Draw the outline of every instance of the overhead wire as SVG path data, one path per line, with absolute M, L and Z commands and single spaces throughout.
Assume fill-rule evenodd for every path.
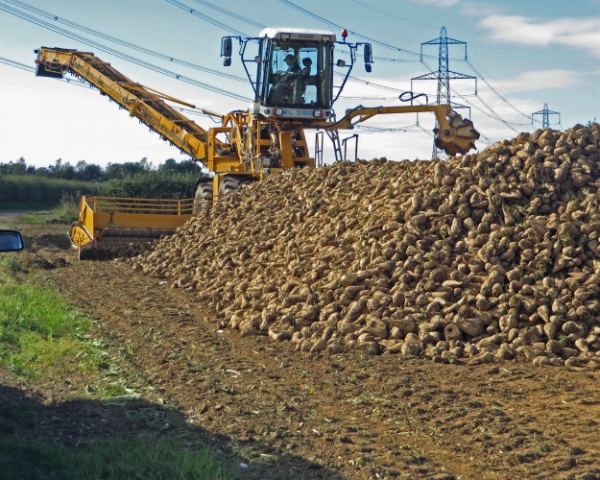
M 230 11 L 204 0 L 192 0 L 213 10 L 231 17 L 250 25 L 262 29 L 267 28 L 267 26 L 243 16 Z
M 476 110 L 483 115 L 487 116 L 489 118 L 503 123 L 501 118 L 486 111 L 482 108 L 466 100 L 467 97 L 475 97 L 478 95 L 463 95 L 456 93 L 453 89 L 454 96 L 463 99 L 468 106 Z M 516 124 L 508 122 L 512 125 L 531 125 L 529 124 Z
M 392 91 L 400 93 L 403 93 L 407 90 L 404 90 L 380 84 L 355 77 L 350 76 L 348 79 L 351 81 L 365 85 L 371 86 L 375 88 L 378 88 L 383 90 Z M 334 74 L 339 77 L 344 77 L 345 75 L 338 72 Z
M 397 96 L 391 97 L 376 97 L 356 96 L 348 96 L 340 95 L 339 99 L 352 100 L 397 100 L 398 98 Z
M 163 54 L 141 46 L 101 32 L 58 16 L 52 13 L 32 6 L 19 0 L 0 0 L 15 5 L 24 10 L 29 11 L 37 15 L 54 21 L 63 24 L 72 28 L 129 48 L 160 59 L 218 76 L 241 82 L 246 83 L 247 79 L 219 71 L 204 67 L 200 65 L 182 60 L 169 55 Z
M 365 133 L 369 133 L 392 132 L 405 132 L 410 129 L 417 127 L 416 123 L 415 125 L 411 125 L 399 127 L 386 128 L 382 127 L 366 126 L 360 125 L 356 125 L 355 128 L 365 130 Z
M 470 60 L 466 57 L 465 61 L 475 73 L 492 91 L 494 93 L 504 102 L 514 110 L 518 113 L 533 121 L 532 116 L 524 113 L 512 104 L 491 85 L 475 67 Z
M 35 67 L 18 62 L 4 57 L 0 57 L 0 63 L 1 63 L 26 71 L 34 73 L 35 71 Z
M 252 100 L 242 95 L 219 88 L 214 86 L 177 73 L 124 53 L 106 46 L 100 43 L 69 31 L 63 29 L 38 18 L 9 6 L 0 3 L 0 10 L 39 26 L 64 36 L 115 56 L 119 58 L 164 75 L 195 86 L 232 98 L 248 102 Z
M 417 127 L 428 135 L 433 138 L 435 138 L 433 133 L 423 127 L 422 125 L 418 124 L 417 123 Z
M 188 12 L 193 15 L 204 20 L 213 25 L 221 28 L 235 35 L 242 36 L 248 36 L 248 35 L 213 18 L 200 12 L 177 0 L 165 0 L 169 3 L 183 10 Z
M 393 17 L 409 23 L 412 23 L 418 25 L 439 29 L 442 27 L 408 19 L 376 8 L 371 4 L 367 4 L 362 2 L 358 0 L 353 0 L 354 2 L 374 11 L 376 11 L 385 15 Z
M 520 98 L 524 100 L 528 100 L 526 98 L 516 93 L 500 83 L 498 84 L 507 92 Z M 469 58 L 469 61 L 474 65 L 476 65 L 478 70 L 483 72 L 488 76 L 486 77 L 491 77 L 491 76 L 483 67 L 473 60 Z

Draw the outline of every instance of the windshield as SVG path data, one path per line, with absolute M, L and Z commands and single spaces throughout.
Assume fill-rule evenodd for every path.
M 277 43 L 273 42 L 267 71 L 265 76 L 266 104 L 270 106 L 288 106 L 318 108 L 330 108 L 330 72 L 328 58 L 328 46 L 323 44 L 315 44 L 311 47 L 305 42 L 285 42 Z

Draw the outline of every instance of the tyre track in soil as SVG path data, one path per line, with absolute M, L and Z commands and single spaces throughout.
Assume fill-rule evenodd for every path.
M 250 462 L 242 478 L 419 478 L 440 480 L 502 478 L 506 479 L 555 478 L 591 480 L 600 478 L 600 448 L 597 442 L 600 420 L 599 372 L 592 369 L 540 368 L 516 361 L 476 366 L 434 364 L 426 360 L 387 355 L 378 357 L 362 356 L 354 352 L 332 356 L 313 356 L 293 351 L 289 344 L 277 344 L 264 337 L 243 337 L 236 331 L 217 332 L 209 307 L 180 291 L 114 262 L 79 262 L 47 273 L 72 303 L 99 321 L 103 329 L 115 338 L 133 341 L 136 350 L 131 360 L 145 373 L 147 382 L 180 407 L 190 422 L 210 432 Z

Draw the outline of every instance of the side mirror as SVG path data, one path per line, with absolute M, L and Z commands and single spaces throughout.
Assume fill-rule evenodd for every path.
M 4 252 L 19 251 L 23 250 L 24 246 L 24 242 L 21 233 L 17 231 L 9 230 L 0 230 L 0 252 Z
M 337 63 L 336 64 L 337 67 L 343 67 L 347 64 L 346 63 L 343 59 L 338 59 Z
M 223 37 L 222 40 L 221 57 L 224 57 L 223 64 L 225 66 L 230 66 L 231 64 L 232 48 L 232 41 L 231 37 Z
M 368 43 L 364 44 L 364 53 L 365 69 L 368 73 L 372 71 L 373 56 L 372 45 Z

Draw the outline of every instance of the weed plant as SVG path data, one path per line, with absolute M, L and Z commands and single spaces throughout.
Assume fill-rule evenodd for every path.
M 75 194 L 67 192 L 63 192 L 59 205 L 52 211 L 57 220 L 68 223 L 72 223 L 78 220 L 79 216 L 79 203 L 80 193 L 76 192 Z

